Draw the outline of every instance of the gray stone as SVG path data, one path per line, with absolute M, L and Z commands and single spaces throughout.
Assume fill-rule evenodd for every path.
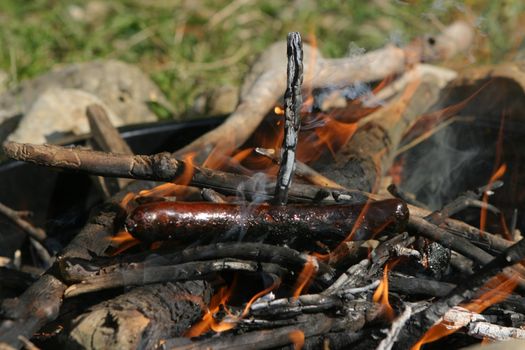
M 147 102 L 152 101 L 160 103 L 169 110 L 173 110 L 170 104 L 158 88 L 145 73 L 135 66 L 117 60 L 108 60 L 106 61 L 97 61 L 67 65 L 56 69 L 36 78 L 22 82 L 18 88 L 0 95 L 0 123 L 6 119 L 19 114 L 25 114 L 39 96 L 45 91 L 51 88 L 78 89 L 93 94 L 99 98 L 117 115 L 127 124 L 158 120 L 155 114 L 148 109 Z
M 43 93 L 34 103 L 30 109 L 21 120 L 17 129 L 7 138 L 12 141 L 34 143 L 40 144 L 53 141 L 65 133 L 84 134 L 89 132 L 89 124 L 86 115 L 86 110 L 87 106 L 94 103 L 102 105 L 106 110 L 113 125 L 118 126 L 122 125 L 123 121 L 112 112 L 100 99 L 93 95 L 81 90 L 72 89 L 50 88 Z

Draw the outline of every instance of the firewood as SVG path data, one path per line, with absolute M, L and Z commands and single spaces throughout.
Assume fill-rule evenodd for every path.
M 296 32 L 288 33 L 287 52 L 288 59 L 287 70 L 287 85 L 284 97 L 285 111 L 284 118 L 284 137 L 281 149 L 281 161 L 276 182 L 274 204 L 284 205 L 287 201 L 289 188 L 292 182 L 295 167 L 296 149 L 298 143 L 300 124 L 300 111 L 302 103 L 301 87 L 303 80 L 303 57 L 302 42 L 300 34 Z
M 288 270 L 275 264 L 269 263 L 262 263 L 232 259 L 220 259 L 212 261 L 191 262 L 174 265 L 167 265 L 151 267 L 144 266 L 137 268 L 134 267 L 96 276 L 76 284 L 70 285 L 64 293 L 64 297 L 68 298 L 77 296 L 83 294 L 119 287 L 134 286 L 171 281 L 182 281 L 203 278 L 213 273 L 227 271 L 260 272 L 270 275 L 274 275 L 279 277 L 287 274 Z
M 189 281 L 176 283 L 156 284 L 139 287 L 108 301 L 104 301 L 92 307 L 74 320 L 68 339 L 67 347 L 81 347 L 85 349 L 125 349 L 136 348 L 149 349 L 154 348 L 164 339 L 179 336 L 193 323 L 201 318 L 204 306 L 209 302 L 211 294 L 209 286 L 204 281 Z
M 466 50 L 473 40 L 473 32 L 471 27 L 464 22 L 455 22 L 432 40 L 418 39 L 403 49 L 390 46 L 355 57 L 336 59 L 325 59 L 312 48 L 305 45 L 305 60 L 304 75 L 313 79 L 305 81 L 305 86 L 313 88 L 331 86 L 343 86 L 358 82 L 365 82 L 381 80 L 387 76 L 403 72 L 408 65 L 422 61 L 429 61 L 445 59 Z M 244 89 L 248 92 L 241 97 L 241 101 L 237 108 L 221 126 L 207 133 L 175 153 L 178 157 L 196 151 L 201 157 L 209 152 L 214 148 L 224 154 L 228 154 L 246 141 L 263 119 L 267 112 L 273 108 L 276 102 L 285 90 L 285 62 L 276 63 L 272 57 L 284 57 L 284 45 L 279 44 L 269 49 L 263 56 L 259 64 L 261 68 L 254 68 L 256 76 L 252 80 L 254 84 Z M 229 142 L 224 142 L 225 134 L 234 138 Z
M 521 240 L 510 247 L 468 278 L 463 283 L 452 290 L 449 294 L 433 304 L 425 310 L 413 316 L 410 321 L 412 325 L 405 328 L 401 333 L 398 344 L 402 349 L 413 344 L 427 330 L 439 320 L 449 309 L 465 300 L 471 299 L 479 289 L 483 285 L 491 278 L 506 269 L 522 261 L 525 257 L 525 240 Z M 414 324 L 419 325 L 414 328 Z
M 71 282 L 77 282 L 108 273 L 118 272 L 121 268 L 139 269 L 147 266 L 151 267 L 184 263 L 190 262 L 231 258 L 243 260 L 251 260 L 257 262 L 266 262 L 288 267 L 290 270 L 299 272 L 309 260 L 307 255 L 290 248 L 259 243 L 241 242 L 237 243 L 220 243 L 202 246 L 189 247 L 179 252 L 158 252 L 154 253 L 148 252 L 108 258 L 94 258 L 89 260 L 76 258 L 64 258 L 59 261 L 62 275 L 65 280 Z M 335 270 L 321 261 L 317 261 L 318 269 L 316 280 L 325 285 L 332 283 L 335 275 Z
M 60 279 L 55 267 L 51 267 L 46 273 L 35 282 L 19 298 L 6 300 L 2 303 L 1 314 L 9 317 L 0 323 L 0 341 L 17 348 L 21 346 L 18 335 L 29 338 L 45 324 L 58 316 L 59 308 L 62 302 L 63 293 L 67 287 Z M 93 209 L 92 214 L 87 224 L 62 252 L 62 256 L 71 257 L 81 257 L 89 260 L 93 254 L 103 254 L 110 242 L 109 237 L 113 234 L 114 220 L 122 208 L 117 204 L 124 194 L 121 193 L 105 205 Z M 135 185 L 144 187 L 144 183 Z
M 330 157 L 318 161 L 313 168 L 345 187 L 370 192 L 377 192 L 381 176 L 390 166 L 394 158 L 394 152 L 397 148 L 405 132 L 421 114 L 425 112 L 437 101 L 441 90 L 436 82 L 436 78 L 431 75 L 425 75 L 413 81 L 406 89 L 397 100 L 391 102 L 368 117 L 369 121 L 358 129 L 347 143 L 341 147 L 335 155 L 335 160 Z
M 172 157 L 170 153 L 165 152 L 149 156 L 143 155 L 122 155 L 111 153 L 99 152 L 81 148 L 56 146 L 57 145 L 42 145 L 22 144 L 14 142 L 6 142 L 3 146 L 6 154 L 11 158 L 49 167 L 79 171 L 97 175 L 169 182 L 175 181 L 185 171 L 194 173 L 189 180 L 190 185 L 207 188 L 211 188 L 221 193 L 232 195 L 238 195 L 239 184 L 253 181 L 249 176 L 234 174 L 192 165 L 184 161 Z M 346 191 L 303 184 L 293 184 L 289 191 L 289 197 L 295 201 L 319 201 L 326 199 L 334 201 L 338 196 L 345 195 L 343 200 L 357 202 L 368 199 L 368 195 L 355 191 Z M 264 200 L 270 200 L 273 196 L 273 191 L 275 187 L 275 180 L 270 178 L 263 190 L 255 190 L 248 188 L 243 192 L 248 199 L 257 198 Z

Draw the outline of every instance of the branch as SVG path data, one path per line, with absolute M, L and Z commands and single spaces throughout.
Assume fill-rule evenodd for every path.
M 287 86 L 284 99 L 285 109 L 284 138 L 281 150 L 282 156 L 276 184 L 274 201 L 280 205 L 286 204 L 287 200 L 289 187 L 292 181 L 295 166 L 296 150 L 300 125 L 300 110 L 302 103 L 301 86 L 303 79 L 303 58 L 302 43 L 300 34 L 296 32 L 288 33 L 287 52 L 288 59 L 287 72 Z

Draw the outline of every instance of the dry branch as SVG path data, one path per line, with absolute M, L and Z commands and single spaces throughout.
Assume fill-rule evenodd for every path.
M 180 160 L 173 158 L 171 154 L 166 152 L 149 156 L 143 155 L 123 155 L 93 151 L 81 148 L 75 148 L 52 145 L 42 145 L 24 144 L 13 142 L 7 142 L 3 144 L 5 154 L 11 158 L 49 167 L 86 172 L 87 173 L 97 175 L 169 182 L 175 181 L 181 174 L 193 172 L 189 184 L 194 186 L 213 189 L 221 193 L 237 195 L 240 183 L 248 184 L 253 182 L 252 178 L 248 176 L 218 171 L 192 165 Z M 368 198 L 365 194 L 355 191 L 347 191 L 302 184 L 293 184 L 289 191 L 289 198 L 298 201 L 320 201 L 324 199 L 336 200 L 343 194 L 346 201 L 360 202 Z M 275 179 L 269 178 L 265 187 L 261 190 L 245 188 L 244 195 L 250 199 L 257 197 L 259 199 L 268 200 L 272 198 L 275 187 Z
M 288 270 L 275 264 L 269 263 L 261 263 L 232 259 L 220 259 L 220 260 L 196 262 L 191 262 L 175 265 L 166 265 L 162 266 L 121 269 L 112 273 L 95 276 L 78 284 L 74 284 L 68 287 L 64 294 L 66 298 L 74 297 L 79 295 L 113 288 L 173 281 L 180 281 L 196 279 L 201 279 L 213 273 L 227 271 L 262 272 L 270 275 L 283 276 L 287 274 Z
M 76 318 L 73 322 L 73 326 L 68 339 L 68 347 L 80 347 L 86 349 L 151 349 L 158 345 L 161 340 L 182 335 L 189 326 L 201 318 L 204 306 L 208 304 L 211 294 L 211 287 L 204 281 L 188 281 L 176 283 L 157 284 L 139 287 L 117 297 L 94 306 Z
M 274 202 L 280 205 L 284 205 L 287 201 L 289 188 L 292 182 L 295 167 L 296 149 L 298 142 L 300 123 L 300 112 L 302 101 L 301 87 L 303 80 L 303 56 L 302 43 L 300 34 L 296 32 L 288 33 L 287 52 L 288 59 L 287 70 L 287 88 L 284 96 L 285 110 L 284 137 L 281 152 L 281 161 L 276 182 Z
M 407 65 L 422 61 L 428 61 L 445 59 L 465 50 L 469 47 L 473 39 L 473 30 L 469 25 L 463 22 L 455 22 L 444 30 L 440 35 L 430 40 L 419 39 L 403 49 L 390 46 L 355 57 L 336 59 L 324 59 L 314 48 L 304 45 L 305 59 L 304 75 L 313 79 L 305 81 L 305 86 L 313 88 L 331 86 L 343 86 L 358 82 L 376 81 L 405 70 Z M 279 42 L 267 50 L 252 70 L 251 76 L 242 88 L 247 92 L 241 96 L 241 101 L 234 113 L 219 127 L 207 133 L 175 153 L 179 156 L 192 152 L 197 152 L 205 155 L 215 148 L 227 155 L 246 141 L 263 119 L 267 112 L 273 108 L 276 102 L 285 90 L 286 73 L 285 69 L 286 63 L 279 59 L 275 63 L 275 57 L 284 57 L 283 53 L 285 46 Z M 224 142 L 225 134 L 232 137 L 231 142 Z
M 290 248 L 264 244 L 243 242 L 244 243 L 221 243 L 202 246 L 189 247 L 179 252 L 171 253 L 155 253 L 147 252 L 128 256 L 89 260 L 74 258 L 67 258 L 61 259 L 61 271 L 64 279 L 71 282 L 77 282 L 89 279 L 98 275 L 116 272 L 123 268 L 140 269 L 147 266 L 151 267 L 167 265 L 172 265 L 190 262 L 230 258 L 244 260 L 252 260 L 258 262 L 266 262 L 284 266 L 293 271 L 300 271 L 309 260 L 306 255 Z M 318 272 L 315 279 L 323 284 L 331 283 L 336 272 L 329 266 L 318 261 Z
M 0 203 L 0 214 L 4 216 L 9 219 L 17 225 L 23 230 L 30 236 L 36 240 L 40 242 L 44 241 L 46 238 L 46 234 L 44 230 L 40 228 L 35 227 L 30 223 L 24 219 L 27 213 L 23 212 L 16 211 L 8 207 L 2 203 Z

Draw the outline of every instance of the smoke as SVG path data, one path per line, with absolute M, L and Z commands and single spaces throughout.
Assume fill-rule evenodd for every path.
M 249 180 L 240 183 L 236 189 L 238 199 L 239 197 L 241 208 L 240 215 L 239 226 L 231 228 L 225 235 L 225 239 L 230 239 L 235 238 L 234 235 L 239 235 L 235 240 L 242 241 L 247 231 L 247 221 L 248 215 L 254 208 L 268 200 L 267 194 L 265 194 L 269 184 L 268 178 L 266 174 L 259 172 L 253 175 Z
M 469 185 L 465 183 L 465 173 L 479 167 L 482 160 L 478 156 L 480 149 L 476 142 L 468 142 L 469 135 L 463 129 L 450 126 L 438 132 L 433 136 L 404 155 L 405 164 L 403 170 L 404 177 L 400 187 L 405 191 L 416 195 L 419 200 L 428 205 L 430 209 L 434 210 L 438 209 L 464 191 L 471 189 Z

